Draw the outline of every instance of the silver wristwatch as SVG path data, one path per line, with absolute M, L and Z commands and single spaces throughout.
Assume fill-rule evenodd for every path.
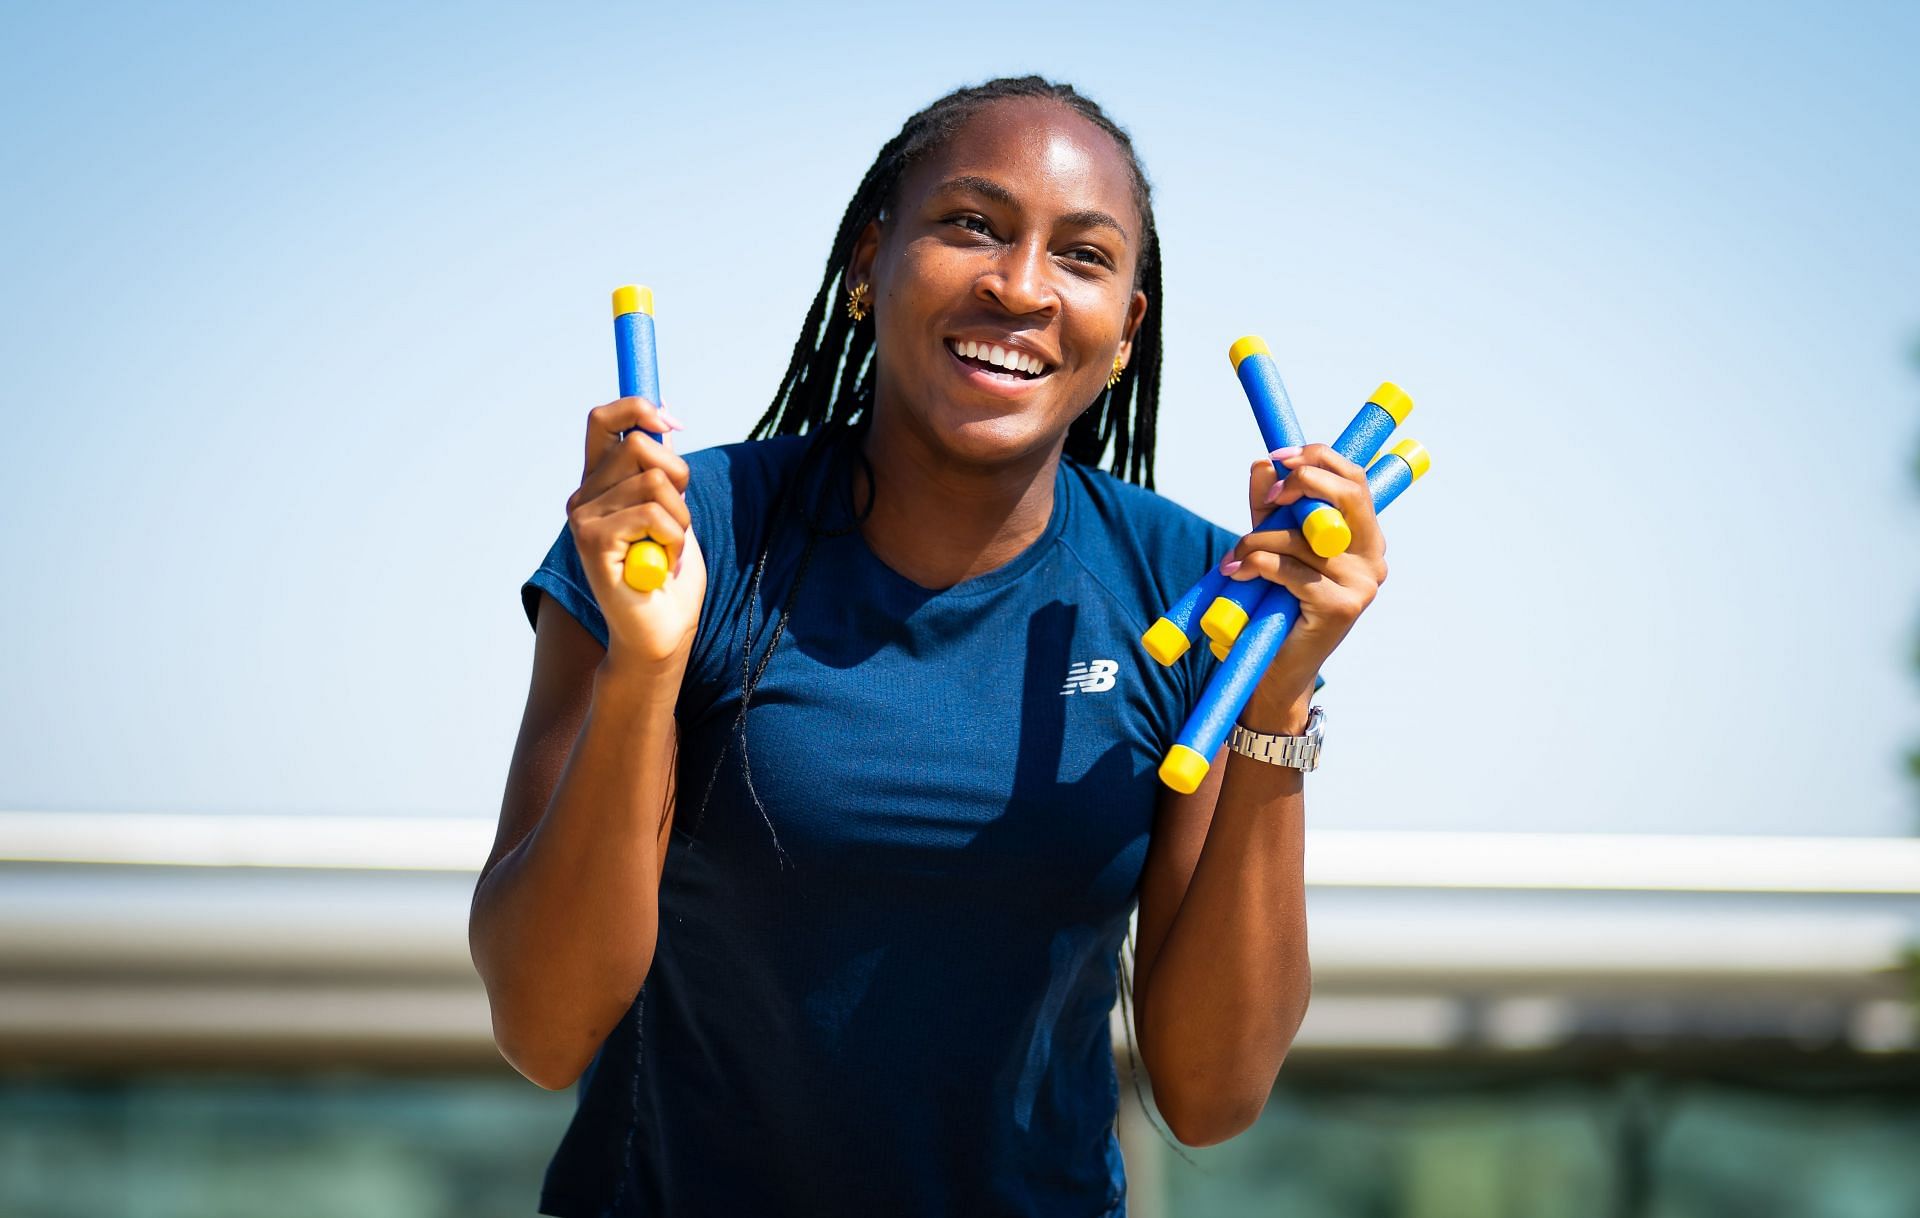
M 1309 772 L 1317 768 L 1323 742 L 1324 710 L 1314 705 L 1310 710 L 1304 733 L 1298 736 L 1271 735 L 1252 731 L 1235 723 L 1227 743 L 1233 752 L 1264 762 Z

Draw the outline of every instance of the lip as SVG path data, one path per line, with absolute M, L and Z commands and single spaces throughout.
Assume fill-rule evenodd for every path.
M 954 353 L 950 346 L 943 340 L 940 347 L 963 379 L 976 388 L 999 397 L 1010 399 L 1023 397 L 1040 387 L 1057 372 L 1057 368 L 1038 378 L 1017 380 L 1002 379 L 970 364 Z

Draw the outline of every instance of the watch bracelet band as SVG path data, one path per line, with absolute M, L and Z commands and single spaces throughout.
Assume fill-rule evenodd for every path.
M 1274 735 L 1257 732 L 1236 723 L 1231 730 L 1228 743 L 1233 752 L 1263 762 L 1310 772 L 1317 768 L 1323 742 L 1322 725 L 1325 717 L 1322 708 L 1315 706 L 1311 708 L 1303 735 L 1296 736 Z

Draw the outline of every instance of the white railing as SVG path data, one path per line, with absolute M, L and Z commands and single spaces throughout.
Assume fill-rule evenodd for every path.
M 1443 1050 L 1465 1044 L 1520 1049 L 1549 1047 L 1611 1018 L 1709 1027 L 1772 1009 L 1787 1026 L 1828 1030 L 1862 1049 L 1903 1049 L 1914 1043 L 1906 961 L 1920 935 L 1920 841 L 1895 839 L 1314 831 L 1306 844 L 1315 998 L 1297 1048 Z M 474 878 L 492 843 L 493 823 L 479 818 L 0 812 L 0 1060 L 68 1055 L 145 1061 L 170 1055 L 482 1060 L 493 1055 L 485 1002 L 467 952 L 466 915 Z
M 1920 839 L 1899 838 L 1308 830 L 1307 883 L 1320 887 L 1796 893 L 1920 895 Z M 0 864 L 23 863 L 477 872 L 491 845 L 494 823 L 476 818 L 258 814 L 208 815 L 0 811 Z

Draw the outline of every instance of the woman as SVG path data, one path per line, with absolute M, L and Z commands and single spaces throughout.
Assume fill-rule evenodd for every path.
M 630 428 L 677 428 L 655 403 L 623 398 L 590 411 L 583 477 L 553 550 L 522 591 L 537 634 L 533 679 L 493 850 L 476 891 L 470 934 L 503 1055 L 541 1086 L 585 1085 L 541 1196 L 544 1214 L 1123 1214 L 1109 1023 L 1129 910 L 1139 900 L 1133 983 L 1140 1056 L 1169 1129 L 1190 1145 L 1223 1141 L 1257 1117 L 1308 1003 L 1300 772 L 1225 752 L 1191 797 L 1161 787 L 1154 768 L 1214 665 L 1203 647 L 1168 669 L 1142 655 L 1138 631 L 1211 560 L 1294 590 L 1302 616 L 1240 721 L 1266 734 L 1302 733 L 1314 675 L 1385 579 L 1384 548 L 1360 470 L 1320 445 L 1253 466 L 1248 495 L 1255 516 L 1307 494 L 1343 509 L 1355 539 L 1345 556 L 1320 560 L 1293 530 L 1234 537 L 1150 492 L 1159 362 L 1159 248 L 1146 180 L 1126 135 L 1072 88 L 1025 76 L 956 91 L 911 118 L 875 160 L 848 209 L 782 387 L 750 441 L 681 457 Z M 675 573 L 661 592 L 633 593 L 620 577 L 627 546 L 645 535 L 666 545 Z

